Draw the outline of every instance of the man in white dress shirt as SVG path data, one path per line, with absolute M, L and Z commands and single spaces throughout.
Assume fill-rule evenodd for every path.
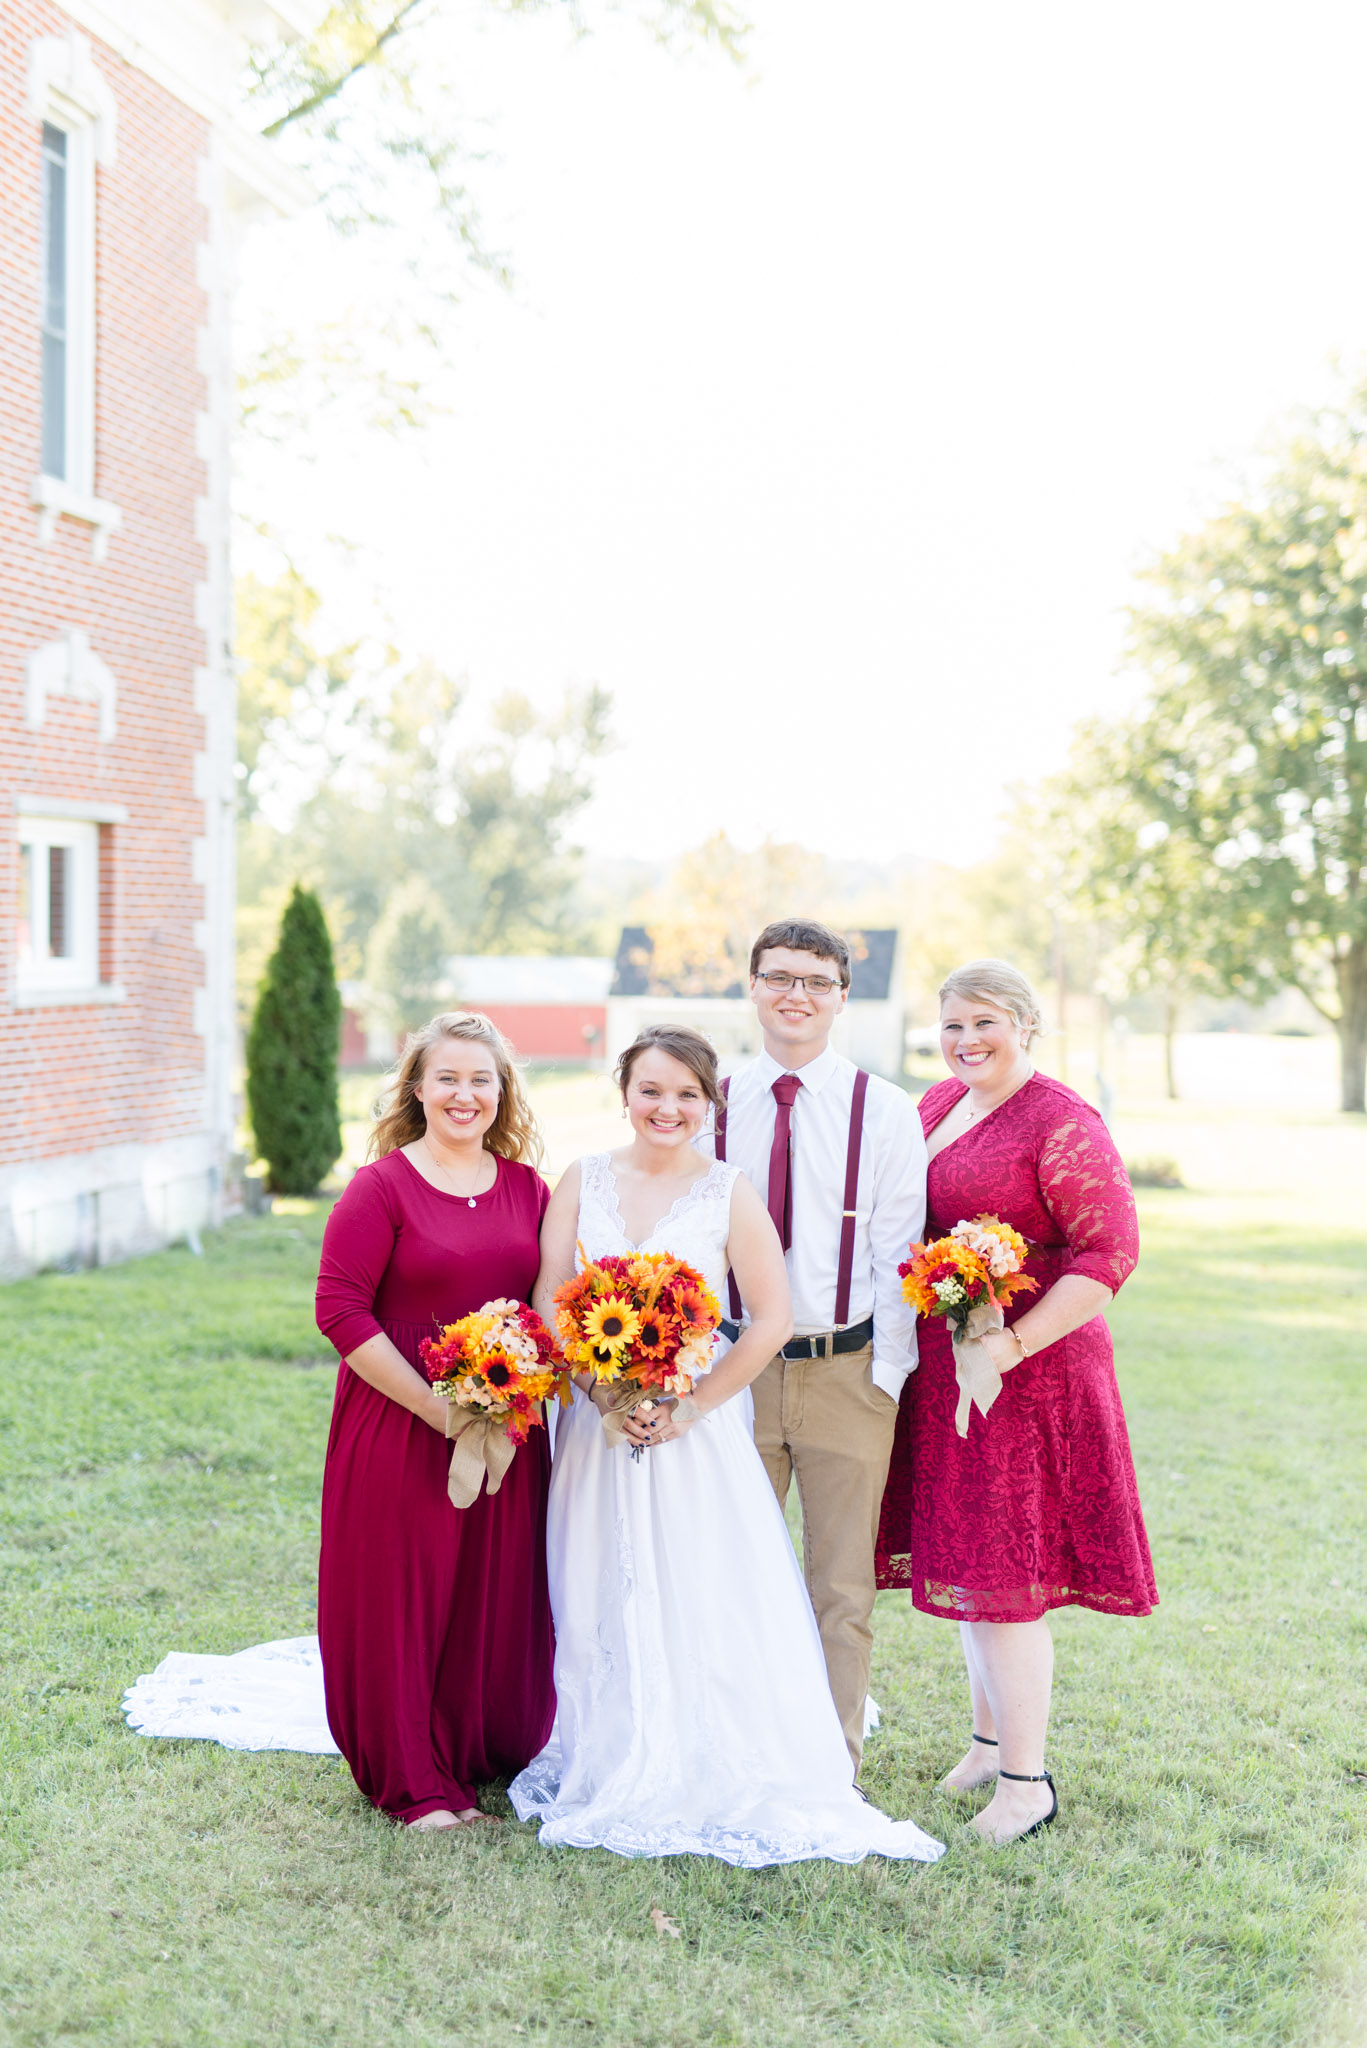
M 901 1389 L 917 1358 L 915 1315 L 903 1300 L 897 1268 L 925 1226 L 926 1147 L 910 1097 L 892 1082 L 865 1076 L 828 1044 L 847 999 L 851 976 L 849 947 L 834 931 L 810 920 L 789 920 L 767 926 L 752 948 L 750 989 L 762 1028 L 764 1051 L 730 1076 L 726 1120 L 716 1150 L 745 1171 L 767 1203 L 785 1247 L 796 1334 L 753 1383 L 755 1440 L 781 1506 L 795 1476 L 802 1508 L 805 1573 L 823 1644 L 830 1683 L 856 1770 L 860 1765 L 871 1653 L 875 1539 Z M 852 1121 L 859 1134 L 855 1197 L 847 1203 L 846 1188 L 854 1173 Z M 725 1310 L 733 1328 L 744 1316 L 734 1291 Z

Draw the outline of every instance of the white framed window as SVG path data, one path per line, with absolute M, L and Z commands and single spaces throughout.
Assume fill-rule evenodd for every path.
M 93 492 L 93 436 L 89 428 L 93 404 L 92 349 L 88 346 L 92 325 L 86 290 L 88 269 L 83 199 L 88 181 L 88 132 L 47 120 L 42 124 L 40 272 L 41 382 L 41 473 L 88 495 Z
M 19 996 L 94 990 L 99 978 L 99 894 L 98 825 L 90 820 L 19 816 L 19 854 L 16 991 Z
M 41 38 L 30 51 L 28 111 L 39 127 L 39 252 L 38 303 L 41 349 L 41 466 L 32 490 L 41 542 L 50 540 L 58 518 L 67 515 L 92 525 L 94 557 L 103 559 L 109 535 L 121 523 L 118 508 L 95 496 L 95 426 L 96 310 L 95 299 L 96 165 L 114 163 L 116 110 L 111 89 L 95 65 L 89 42 L 72 28 L 66 36 Z

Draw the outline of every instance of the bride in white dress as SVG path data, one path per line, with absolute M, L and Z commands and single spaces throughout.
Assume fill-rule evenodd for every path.
M 586 1257 L 663 1250 L 697 1267 L 719 1300 L 732 1263 L 752 1319 L 732 1349 L 719 1338 L 711 1369 L 690 1396 L 630 1420 L 627 1435 L 645 1454 L 607 1445 L 596 1400 L 580 1387 L 557 1429 L 548 1518 L 550 1584 L 556 1631 L 557 1723 L 547 1747 L 509 1787 L 519 1818 L 540 1820 L 542 1843 L 609 1849 L 626 1857 L 700 1853 L 748 1868 L 817 1857 L 853 1863 L 871 1854 L 934 1861 L 944 1847 L 910 1822 L 894 1822 L 854 1789 L 850 1758 L 830 1692 L 817 1627 L 781 1512 L 752 1441 L 749 1384 L 791 1332 L 786 1272 L 776 1232 L 756 1192 L 735 1167 L 705 1159 L 692 1146 L 720 1099 L 713 1048 L 696 1032 L 658 1028 L 644 1032 L 618 1066 L 634 1140 L 622 1152 L 584 1157 L 560 1181 L 545 1218 L 536 1305 L 551 1322 L 554 1293 L 576 1270 L 576 1244 Z

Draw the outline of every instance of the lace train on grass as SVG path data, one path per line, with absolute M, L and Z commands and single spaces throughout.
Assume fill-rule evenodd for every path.
M 325 1756 L 340 1754 L 328 1728 L 324 1699 L 323 1671 L 316 1635 L 263 1643 L 228 1656 L 169 1653 L 151 1674 L 141 1676 L 124 1694 L 123 1709 L 129 1728 L 143 1736 L 209 1740 L 231 1749 L 248 1751 L 289 1750 Z

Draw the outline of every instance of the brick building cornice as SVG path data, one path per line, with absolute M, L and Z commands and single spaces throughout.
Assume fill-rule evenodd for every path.
M 304 34 L 322 10 L 313 0 L 175 0 L 61 0 L 62 10 L 74 22 L 210 122 L 220 137 L 231 202 L 237 211 L 249 211 L 253 204 L 286 215 L 306 205 L 312 195 L 306 181 L 243 120 L 229 89 L 239 75 L 244 43 L 271 22 L 288 35 Z

